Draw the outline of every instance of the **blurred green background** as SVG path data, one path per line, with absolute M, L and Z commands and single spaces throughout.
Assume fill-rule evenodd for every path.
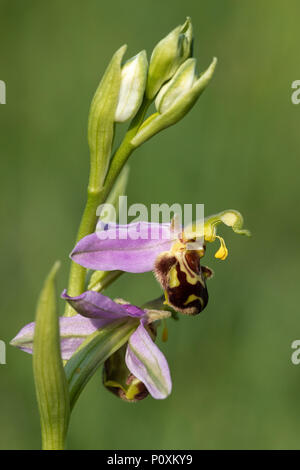
M 215 270 L 215 278 L 209 282 L 210 302 L 204 313 L 196 318 L 183 318 L 170 324 L 169 341 L 162 348 L 170 364 L 174 386 L 172 395 L 165 401 L 146 400 L 134 405 L 124 403 L 102 388 L 100 370 L 87 386 L 73 414 L 68 439 L 70 449 L 168 449 L 300 448 L 300 367 L 291 363 L 291 341 L 300 338 L 299 291 L 299 135 L 300 107 L 291 103 L 291 82 L 300 78 L 299 45 L 299 1 L 254 0 L 241 2 L 230 0 L 141 1 L 59 0 L 0 0 L 0 78 L 7 83 L 7 104 L 0 107 L 1 199 L 1 308 L 0 339 L 8 343 L 24 324 L 33 320 L 38 293 L 52 263 L 58 258 L 64 262 L 58 281 L 59 292 L 66 286 L 70 252 L 84 203 L 89 161 L 86 132 L 89 104 L 100 77 L 114 51 L 123 43 L 129 44 L 126 58 L 145 48 L 149 54 L 156 43 L 188 15 L 192 17 L 199 70 L 203 70 L 215 55 L 219 60 L 215 78 L 194 109 L 183 121 L 152 139 L 131 157 L 129 203 L 204 203 L 207 215 L 230 207 L 240 210 L 245 218 L 245 224 L 253 233 L 252 239 L 238 237 L 225 227 L 223 231 L 230 251 L 225 263 L 213 259 L 213 249 L 208 251 L 205 262 Z M 39 423 L 33 385 L 31 357 L 7 345 L 7 365 L 0 365 L 0 449 L 34 449 L 40 446 Z M 160 289 L 151 273 L 140 275 L 124 275 L 106 293 L 140 303 L 159 295 Z

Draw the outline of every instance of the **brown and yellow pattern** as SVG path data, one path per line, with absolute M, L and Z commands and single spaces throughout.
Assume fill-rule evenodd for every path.
M 157 259 L 155 265 L 155 273 L 158 280 L 161 284 L 165 292 L 166 302 L 168 304 L 176 310 L 188 315 L 195 315 L 204 310 L 208 302 L 208 293 L 206 285 L 206 279 L 212 276 L 212 271 L 206 267 L 201 267 L 200 262 L 200 256 L 197 251 L 189 250 L 177 250 L 173 252 L 163 252 Z

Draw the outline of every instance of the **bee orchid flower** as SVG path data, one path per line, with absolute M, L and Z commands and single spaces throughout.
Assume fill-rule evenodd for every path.
M 220 246 L 214 256 L 222 260 L 226 259 L 228 252 L 224 239 L 217 234 L 217 226 L 222 223 L 232 228 L 235 233 L 246 235 L 251 235 L 248 230 L 243 229 L 243 217 L 237 210 L 226 210 L 215 215 L 207 217 L 202 225 L 196 223 L 184 228 L 178 227 L 174 223 L 156 224 L 158 223 L 139 222 L 126 225 L 108 225 L 101 230 L 85 237 L 78 242 L 70 256 L 77 263 L 87 268 L 103 271 L 118 270 L 134 273 L 153 271 L 164 291 L 167 304 L 179 312 L 191 315 L 198 314 L 207 306 L 208 298 L 206 280 L 212 277 L 212 270 L 200 264 L 201 259 L 205 253 L 206 243 L 219 240 Z M 199 239 L 203 240 L 201 245 L 192 243 Z
M 71 317 L 60 317 L 60 331 L 62 359 L 69 360 L 88 336 L 118 320 L 127 319 L 131 321 L 136 321 L 136 327 L 129 339 L 123 356 L 114 354 L 110 358 L 119 357 L 119 361 L 116 366 L 119 371 L 126 369 L 129 380 L 128 387 L 124 384 L 110 381 L 104 384 L 108 387 L 119 387 L 122 391 L 121 398 L 127 401 L 136 401 L 142 392 L 143 397 L 150 393 L 154 399 L 164 399 L 171 393 L 172 385 L 170 373 L 166 358 L 152 339 L 151 325 L 155 321 L 171 315 L 167 312 L 140 308 L 123 301 L 116 302 L 98 292 L 92 291 L 87 291 L 77 297 L 69 297 L 65 290 L 61 297 L 69 302 L 78 314 Z M 23 328 L 10 343 L 29 353 L 33 353 L 33 343 L 35 323 L 30 323 Z M 107 375 L 110 357 L 104 369 Z

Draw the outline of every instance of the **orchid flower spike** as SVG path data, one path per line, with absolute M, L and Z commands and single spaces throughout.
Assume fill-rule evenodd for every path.
M 76 297 L 69 297 L 65 290 L 62 294 L 63 299 L 67 300 L 79 314 L 71 317 L 60 317 L 60 331 L 62 359 L 69 360 L 88 336 L 116 321 L 124 319 L 135 323 L 135 330 L 131 335 L 124 349 L 111 355 L 104 364 L 104 384 L 107 388 L 112 389 L 122 398 L 127 401 L 136 401 L 150 394 L 156 399 L 164 399 L 171 393 L 172 385 L 170 373 L 167 361 L 165 357 L 153 340 L 153 321 L 170 316 L 166 311 L 153 311 L 149 309 L 142 309 L 134 305 L 116 302 L 98 292 L 87 291 Z M 10 343 L 28 353 L 33 353 L 33 343 L 35 323 L 30 323 L 23 328 Z
M 119 270 L 134 273 L 153 271 L 164 291 L 167 304 L 179 312 L 190 315 L 198 314 L 206 307 L 208 300 L 208 294 L 206 280 L 212 277 L 212 270 L 200 264 L 200 259 L 205 255 L 206 242 L 214 242 L 217 238 L 220 242 L 220 246 L 214 257 L 222 260 L 226 259 L 228 252 L 224 239 L 217 234 L 217 227 L 221 222 L 232 228 L 234 232 L 239 234 L 250 235 L 250 231 L 242 229 L 243 223 L 242 215 L 237 210 L 227 210 L 206 218 L 203 225 L 192 224 L 188 227 L 175 229 L 173 223 L 163 224 L 140 222 L 127 225 L 107 225 L 105 230 L 88 235 L 78 242 L 70 256 L 77 263 L 87 268 L 104 271 Z M 202 239 L 202 245 L 197 244 L 193 245 L 196 239 Z

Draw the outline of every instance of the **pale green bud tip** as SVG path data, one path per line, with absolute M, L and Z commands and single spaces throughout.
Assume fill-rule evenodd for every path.
M 195 73 L 196 59 L 187 59 L 179 68 L 173 78 L 166 84 L 162 87 L 156 98 L 155 103 L 157 111 L 162 114 L 175 103 L 178 98 L 192 88 L 195 78 Z
M 187 17 L 185 22 L 182 26 L 181 33 L 184 33 L 186 37 L 190 48 L 191 48 L 193 39 L 193 32 L 191 18 L 189 17 Z
M 201 86 L 201 90 L 208 84 L 212 77 L 214 73 L 217 63 L 217 59 L 218 58 L 214 57 L 211 64 L 203 74 L 201 74 L 199 78 L 195 84 L 195 86 Z
M 164 83 L 168 80 L 173 77 L 179 66 L 191 55 L 192 43 L 192 24 L 190 18 L 187 18 L 186 22 L 182 25 L 178 26 L 157 44 L 152 53 L 149 69 L 146 93 L 148 99 L 153 99 Z
M 148 63 L 145 50 L 141 52 L 127 61 L 122 68 L 121 73 L 121 82 L 117 107 L 115 115 L 115 122 L 123 122 L 134 117 L 138 110 L 142 102 L 146 84 Z
M 171 81 L 170 85 L 166 91 L 166 96 L 164 95 L 161 103 L 159 103 L 159 111 L 172 121 L 172 125 L 184 116 L 190 110 L 209 83 L 213 75 L 218 60 L 215 57 L 212 62 L 205 72 L 204 71 L 197 80 L 195 74 L 195 62 L 191 59 L 185 62 L 180 68 L 177 73 Z

